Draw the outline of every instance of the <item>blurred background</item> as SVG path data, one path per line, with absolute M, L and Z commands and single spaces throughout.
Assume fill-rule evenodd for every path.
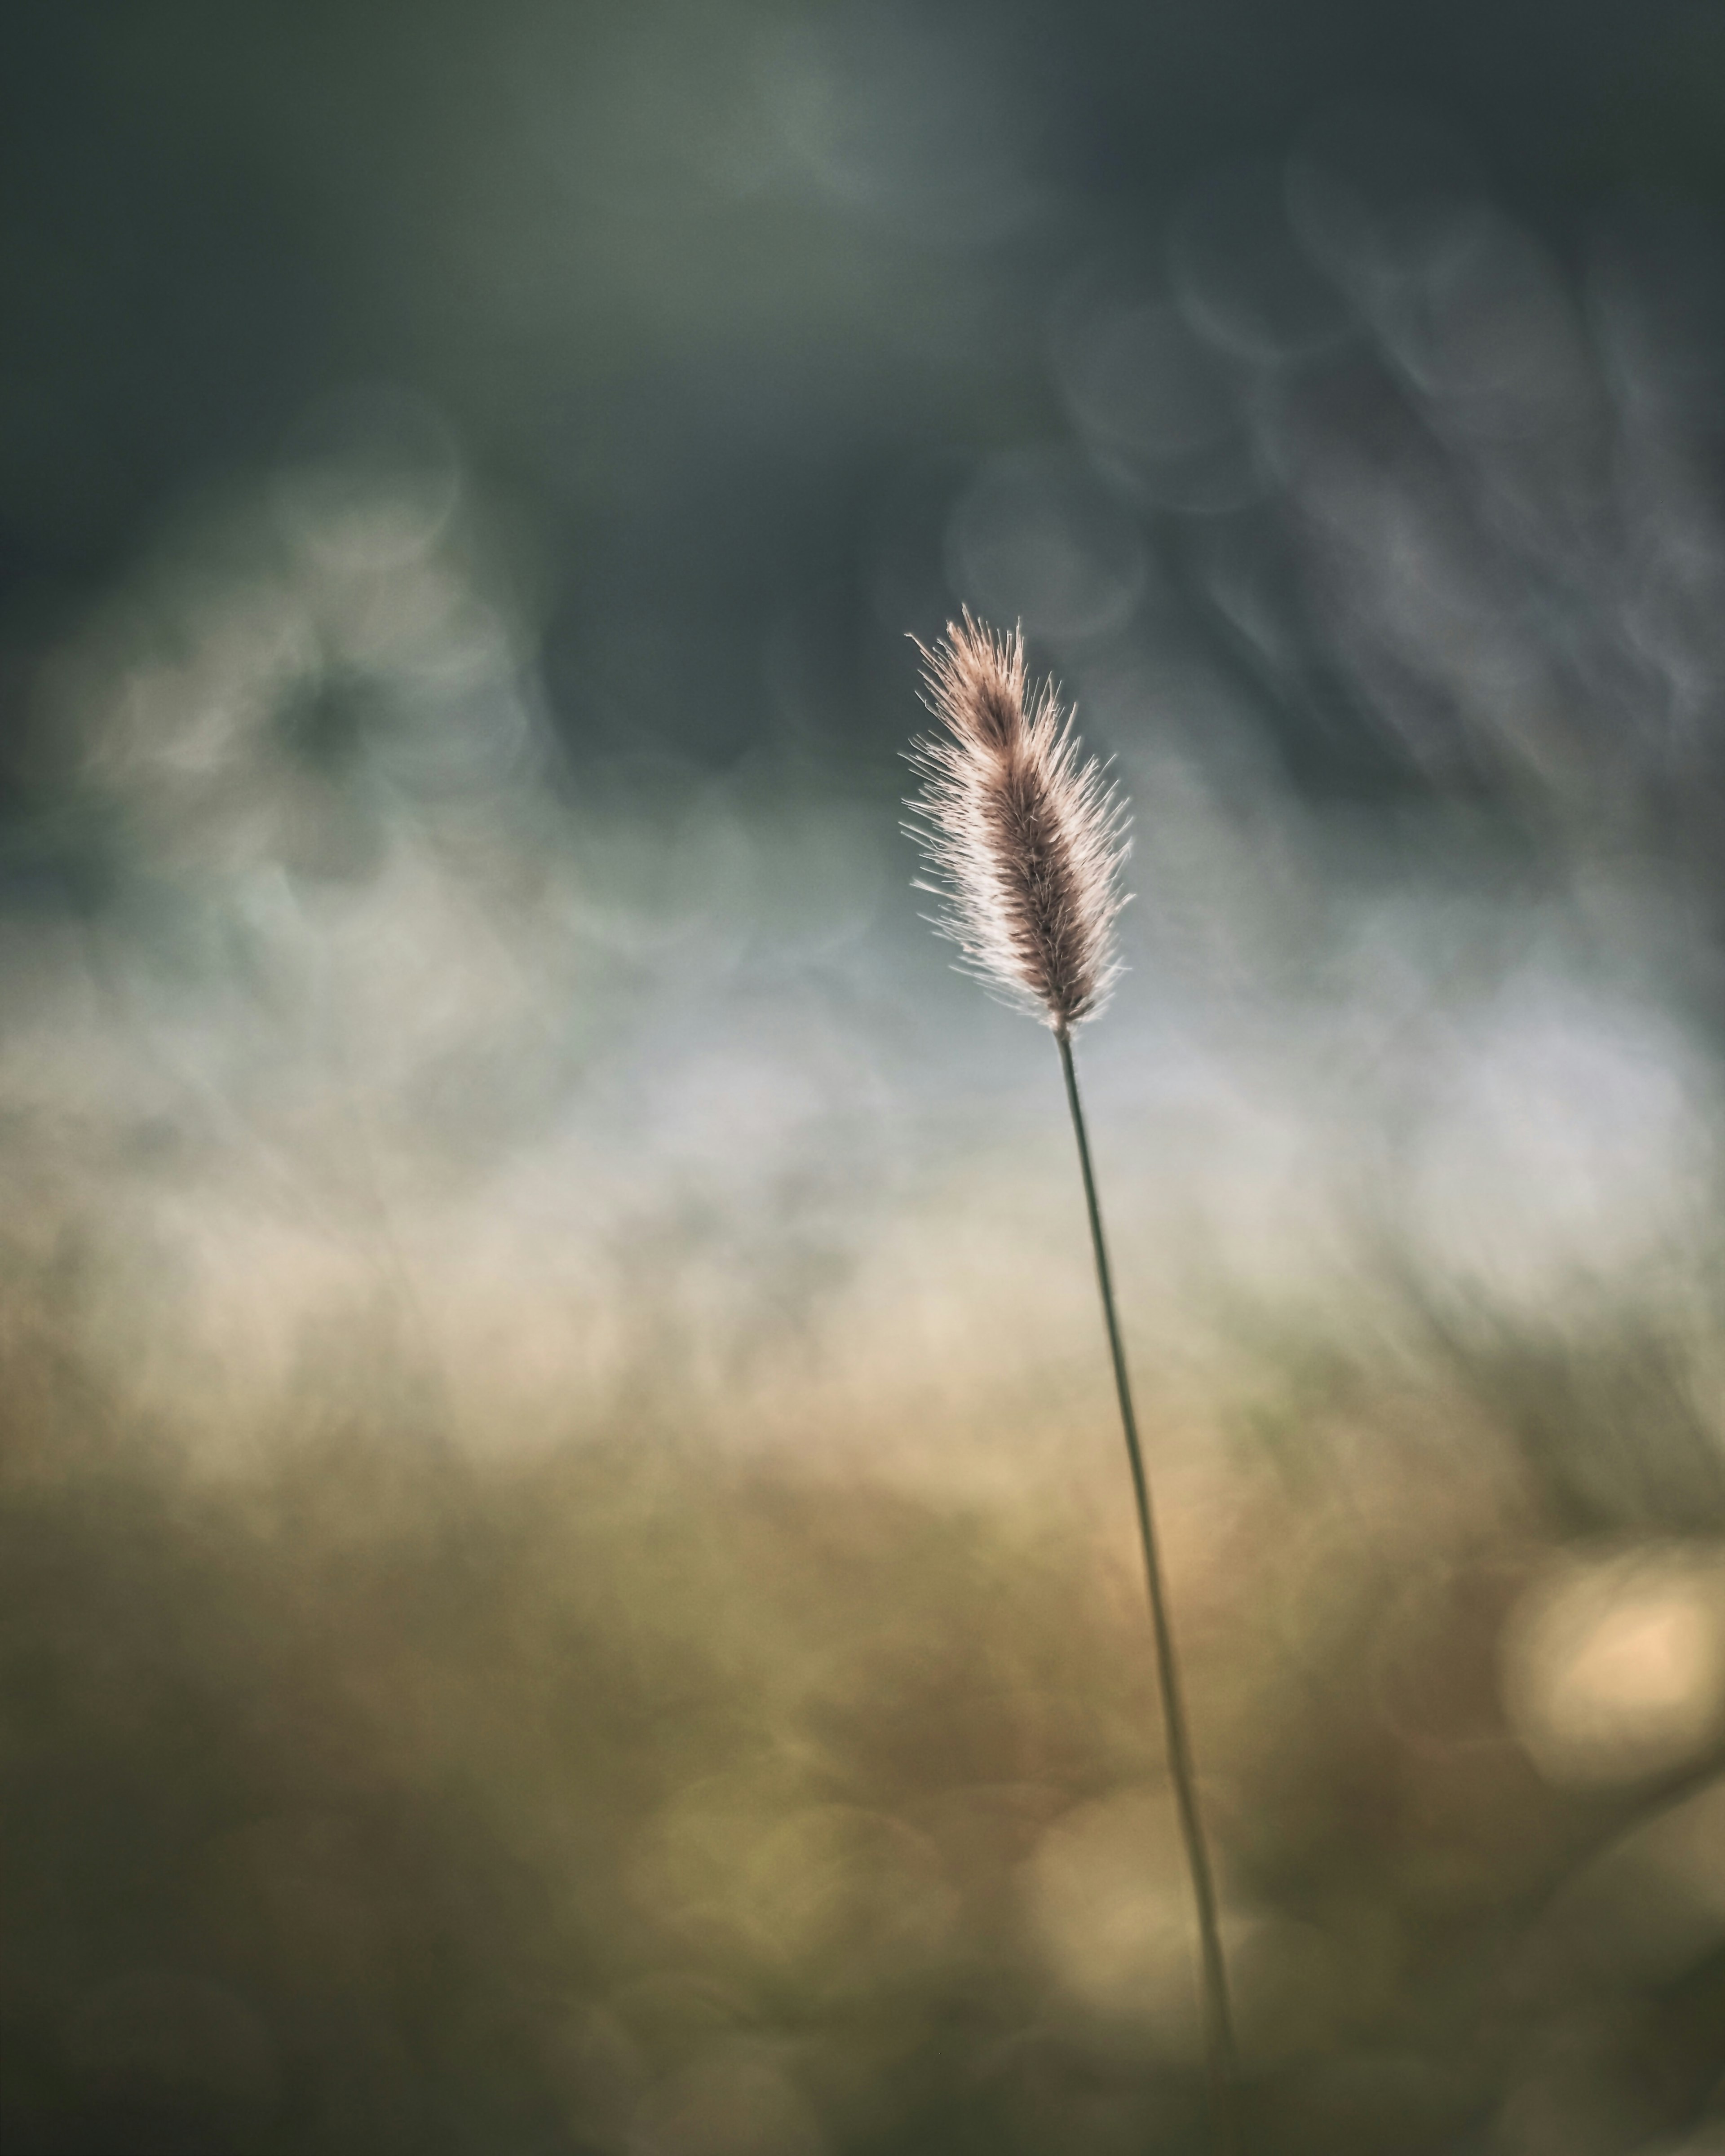
M 961 603 L 1024 630 L 1135 803 L 1127 978 L 1081 1054 L 1171 1571 L 1248 2074 L 1251 2151 L 1695 2156 L 1725 2143 L 1725 11 L 1709 1 L 1421 3 L 778 0 L 14 6 L 0 107 L 0 1797 L 5 1809 L 0 2119 L 12 2156 L 886 2156 L 1206 2148 L 1193 1954 L 1120 1447 L 1056 1065 L 1047 1039 L 955 976 L 922 922 L 899 828 L 916 654 Z

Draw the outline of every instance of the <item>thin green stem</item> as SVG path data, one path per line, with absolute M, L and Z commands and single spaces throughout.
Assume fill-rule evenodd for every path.
M 1205 2036 L 1217 2156 L 1237 2156 L 1241 2146 L 1238 2113 L 1239 2071 L 1213 1876 L 1199 1805 L 1192 1751 L 1148 1484 L 1137 1429 L 1070 1035 L 1055 1034 L 1083 1180 L 1096 1271 L 1135 1496 L 1155 1644 L 1168 1762 L 1196 1909 L 1202 1958 Z

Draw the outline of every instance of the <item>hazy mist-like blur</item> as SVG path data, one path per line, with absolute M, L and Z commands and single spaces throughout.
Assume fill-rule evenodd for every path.
M 895 2150 L 1195 2151 L 1208 2146 L 1193 1950 L 1121 1449 L 1059 1076 L 1048 1040 L 958 977 L 920 918 L 901 819 L 916 653 L 961 604 L 1024 630 L 1134 803 L 1127 979 L 1080 1049 L 1219 1864 L 1253 2151 L 1694 2156 L 1725 2146 L 1725 31 L 1707 9 L 798 5 L 232 9 L 19 8 L 0 103 L 0 2122 L 9 2156 L 447 2150 L 454 2156 L 846 2156 Z

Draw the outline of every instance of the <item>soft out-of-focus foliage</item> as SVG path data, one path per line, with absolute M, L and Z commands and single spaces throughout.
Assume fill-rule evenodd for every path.
M 527 1465 L 453 1455 L 410 1406 L 357 1394 L 289 1433 L 259 1472 L 212 1481 L 126 1428 L 51 1335 L 16 1331 L 7 1351 L 3 1542 L 8 2145 L 24 2149 L 674 2151 L 1196 2146 L 1202 2088 L 1185 1889 L 1159 1760 L 1138 1583 L 1118 1521 L 1068 1480 L 1003 1499 L 921 1496 L 857 1472 L 728 1464 L 690 1432 L 633 1423 Z M 1245 1439 L 1224 1484 L 1174 1486 L 1169 1529 L 1260 2148 L 1291 2151 L 1491 2146 L 1654 2148 L 1715 2093 L 1725 1994 L 1725 1543 L 1559 1543 L 1488 1404 L 1435 1376 L 1412 1405 L 1390 1370 L 1357 1364 L 1317 1379 L 1266 1356 L 1255 1402 L 1297 1464 Z

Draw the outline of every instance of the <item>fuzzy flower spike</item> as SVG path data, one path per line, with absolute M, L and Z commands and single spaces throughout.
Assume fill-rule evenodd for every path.
M 932 652 L 924 647 L 923 701 L 943 732 L 913 742 L 909 758 L 922 783 L 906 829 L 921 846 L 932 880 L 917 883 L 944 903 L 934 926 L 960 948 L 967 971 L 1050 1027 L 1057 1045 L 1076 1147 L 1144 1561 L 1169 1774 L 1187 1857 L 1200 1948 L 1206 2050 L 1211 2083 L 1214 2156 L 1238 2156 L 1240 2077 L 1216 1892 L 1202 1816 L 1179 1666 L 1076 1065 L 1072 1033 L 1102 1009 L 1120 970 L 1113 932 L 1126 897 L 1121 877 L 1128 848 L 1127 806 L 1082 747 L 1052 685 L 1045 682 L 1027 696 L 1022 634 L 996 634 L 965 612 Z
M 1040 1018 L 1060 1040 L 1102 1009 L 1119 973 L 1114 926 L 1126 900 L 1120 877 L 1129 848 L 1127 810 L 1096 761 L 1086 756 L 1051 682 L 1027 693 L 1022 633 L 994 634 L 966 612 L 932 651 L 924 646 L 923 701 L 945 732 L 913 742 L 908 758 L 921 783 L 907 829 L 921 846 L 932 880 L 917 885 L 944 901 L 934 926 L 961 950 L 967 969 L 1015 1006 Z

